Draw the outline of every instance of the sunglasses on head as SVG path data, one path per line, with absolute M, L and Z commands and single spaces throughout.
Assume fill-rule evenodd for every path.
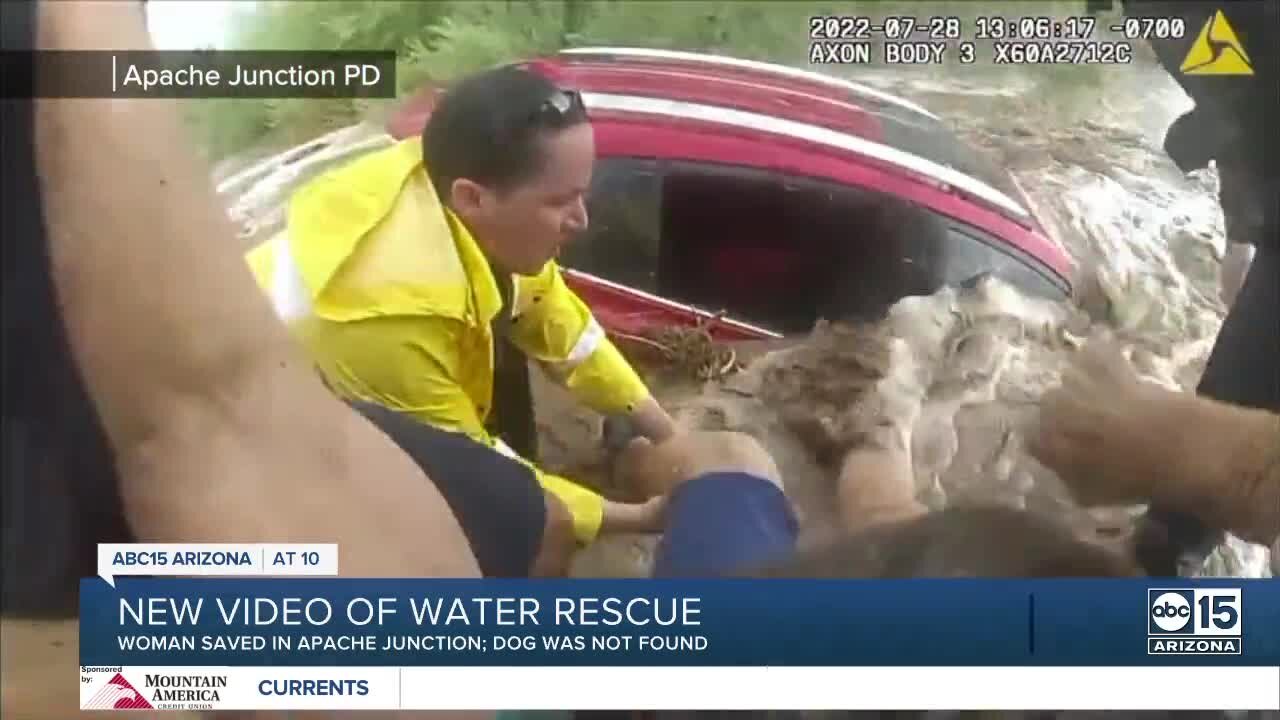
M 538 109 L 532 113 L 531 122 L 553 126 L 559 125 L 569 116 L 578 112 L 585 112 L 585 107 L 580 92 L 573 90 L 557 90 L 541 103 Z

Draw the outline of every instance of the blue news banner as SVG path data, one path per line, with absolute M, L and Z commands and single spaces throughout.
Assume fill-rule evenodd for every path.
M 81 584 L 80 664 L 88 666 L 849 666 L 1001 666 L 1280 665 L 1280 582 L 1265 580 L 1130 581 L 1113 579 L 1028 581 L 996 580 L 575 580 L 567 581 L 288 579 L 118 579 L 114 588 L 98 577 Z

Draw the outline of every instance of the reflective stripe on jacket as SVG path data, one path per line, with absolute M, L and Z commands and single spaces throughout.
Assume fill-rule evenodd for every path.
M 477 244 L 460 220 L 440 203 L 422 165 L 420 140 L 412 139 L 369 154 L 309 182 L 294 195 L 287 210 L 287 230 L 249 252 L 249 264 L 278 311 L 307 346 L 320 369 L 336 391 L 406 412 L 429 424 L 460 432 L 514 457 L 484 429 L 493 402 L 494 344 L 490 323 L 502 307 L 497 284 Z M 512 342 L 587 406 L 604 414 L 625 413 L 648 396 L 648 389 L 606 335 L 583 301 L 567 287 L 557 266 L 551 261 L 535 276 L 514 276 Z M 591 542 L 599 530 L 603 501 L 597 493 L 534 467 L 541 484 L 568 505 L 579 541 Z

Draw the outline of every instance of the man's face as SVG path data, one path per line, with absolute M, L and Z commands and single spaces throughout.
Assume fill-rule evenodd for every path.
M 584 200 L 590 183 L 594 160 L 594 141 L 591 126 L 586 122 L 541 138 L 545 162 L 537 175 L 503 193 L 482 191 L 484 198 L 465 219 L 488 258 L 503 271 L 527 275 L 535 274 L 559 254 L 561 248 L 575 236 L 586 229 L 588 220 Z

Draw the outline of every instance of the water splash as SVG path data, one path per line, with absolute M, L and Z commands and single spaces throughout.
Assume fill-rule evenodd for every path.
M 957 132 L 1011 170 L 1051 235 L 1078 263 L 1077 300 L 1050 307 L 1029 300 L 994 280 L 966 295 L 947 290 L 931 298 L 903 300 L 893 313 L 900 334 L 908 338 L 917 365 L 933 369 L 934 387 L 914 389 L 922 399 L 914 431 L 918 490 L 936 501 L 1009 501 L 1021 507 L 1035 505 L 1072 518 L 1101 532 L 1121 534 L 1142 507 L 1086 512 L 1072 506 L 1056 479 L 1022 452 L 1018 427 L 1042 391 L 1055 382 L 1070 350 L 1084 338 L 1106 330 L 1127 342 L 1126 353 L 1140 375 L 1172 389 L 1194 390 L 1226 311 L 1219 295 L 1219 268 L 1226 246 L 1215 167 L 1184 176 L 1160 148 L 1164 127 L 1191 104 L 1174 82 L 1158 69 L 1137 67 L 1109 79 L 1107 97 L 1090 112 L 1062 118 L 1034 108 L 1053 106 L 1035 99 L 1044 88 L 1028 82 L 1006 82 L 974 104 L 974 82 L 906 78 L 883 73 L 878 79 L 885 87 L 933 107 L 944 106 Z M 1270 576 L 1268 549 L 1232 538 L 1197 572 L 1207 575 Z M 958 327 L 949 317 L 968 321 Z
M 817 542 L 833 531 L 830 475 L 796 434 L 788 404 L 804 405 L 825 433 L 858 425 L 858 415 L 889 415 L 907 431 L 919 499 L 935 509 L 955 504 L 998 502 L 1057 514 L 1101 538 L 1125 538 L 1142 507 L 1085 510 L 1075 506 L 1058 480 L 1025 453 L 1022 430 L 1034 415 L 1039 395 L 1056 381 L 1072 350 L 1089 336 L 1104 330 L 1120 335 L 1138 372 L 1170 388 L 1194 389 L 1225 312 L 1218 295 L 1218 268 L 1225 246 L 1215 170 L 1184 176 L 1159 148 L 1164 127 L 1190 103 L 1164 73 L 1140 68 L 1109 78 L 1107 96 L 1084 113 L 1058 114 L 1038 98 L 1042 85 L 1026 78 L 1004 78 L 998 83 L 883 73 L 860 79 L 925 104 L 950 120 L 960 135 L 1010 169 L 1049 232 L 1079 265 L 1076 301 L 1062 304 L 1032 299 L 993 279 L 966 290 L 945 289 L 930 297 L 903 299 L 878 330 L 889 350 L 873 373 L 874 392 L 848 377 L 809 375 L 799 403 L 777 395 L 786 382 L 764 383 L 771 370 L 788 369 L 792 382 L 804 375 L 796 367 L 822 368 L 849 348 L 821 330 L 800 346 L 765 354 L 727 384 L 653 388 L 678 421 L 690 427 L 740 430 L 758 437 L 776 457 L 805 524 L 804 543 Z M 390 141 L 369 127 L 348 128 L 263 161 L 220 184 L 246 239 L 259 240 L 282 227 L 284 202 L 292 188 L 330 165 Z M 588 465 L 599 448 L 595 424 L 552 388 L 538 386 L 540 426 L 560 466 Z M 652 540 L 616 538 L 593 546 L 578 559 L 580 575 L 644 575 Z M 1268 552 L 1231 537 L 1200 572 L 1210 575 L 1267 576 Z M 872 363 L 866 354 L 846 360 L 854 365 Z

